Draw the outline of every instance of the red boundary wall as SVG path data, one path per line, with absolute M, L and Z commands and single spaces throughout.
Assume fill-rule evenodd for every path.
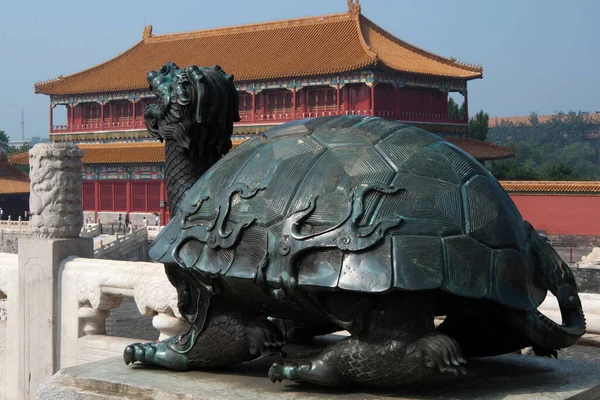
M 567 234 L 600 236 L 600 196 L 539 195 L 509 195 L 519 210 L 523 218 L 528 221 L 538 230 L 545 230 L 549 234 Z

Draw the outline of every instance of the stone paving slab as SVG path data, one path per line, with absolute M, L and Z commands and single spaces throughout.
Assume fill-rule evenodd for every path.
M 86 399 L 159 399 L 164 400 L 197 399 L 215 400 L 226 399 L 270 400 L 301 399 L 311 400 L 322 399 L 458 399 L 499 399 L 514 400 L 537 399 L 572 399 L 583 400 L 600 399 L 600 364 L 583 362 L 514 355 L 505 355 L 483 359 L 469 360 L 468 375 L 456 377 L 449 375 L 421 384 L 390 392 L 374 392 L 361 390 L 352 392 L 332 390 L 311 385 L 288 382 L 273 384 L 267 378 L 267 371 L 274 358 L 267 358 L 239 365 L 233 368 L 215 371 L 173 372 L 147 366 L 126 366 L 120 358 L 91 363 L 61 370 L 48 382 L 40 386 L 37 399 L 75 400 Z

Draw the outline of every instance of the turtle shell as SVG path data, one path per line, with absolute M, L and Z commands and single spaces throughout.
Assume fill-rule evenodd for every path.
M 439 136 L 399 122 L 370 117 L 343 116 L 301 120 L 277 126 L 241 144 L 215 164 L 188 192 L 177 215 L 156 241 L 169 242 L 168 246 L 153 245 L 151 257 L 168 263 L 168 254 L 175 254 L 178 264 L 220 277 L 226 290 L 248 294 L 249 283 L 255 288 L 257 299 L 268 290 L 276 297 L 285 295 L 286 284 L 311 293 L 326 291 L 349 291 L 365 293 L 385 293 L 393 291 L 441 290 L 462 297 L 491 300 L 515 309 L 535 308 L 543 299 L 545 291 L 536 284 L 523 221 L 516 207 L 494 177 L 476 160 Z

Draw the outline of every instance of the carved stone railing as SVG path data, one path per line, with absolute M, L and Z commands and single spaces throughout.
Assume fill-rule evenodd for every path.
M 80 232 L 80 237 L 94 237 L 100 235 L 101 231 L 101 225 L 96 223 L 92 224 L 84 224 L 82 227 L 81 234 Z
M 26 231 L 29 231 L 29 221 L 24 221 L 20 219 L 14 220 L 8 219 L 10 220 L 0 220 L 0 230 Z
M 116 309 L 124 298 L 133 298 L 140 313 L 146 316 L 153 316 L 152 324 L 160 333 L 159 340 L 173 336 L 185 329 L 187 325 L 181 318 L 177 306 L 176 292 L 165 275 L 163 265 L 156 263 L 130 262 L 77 258 L 65 260 L 62 265 L 61 342 L 61 368 L 99 359 L 120 356 L 125 346 L 134 342 L 144 340 L 106 336 L 106 319 L 112 309 Z
M 17 387 L 16 383 L 18 378 L 17 372 L 18 356 L 17 348 L 18 344 L 15 339 L 15 335 L 17 319 L 13 317 L 17 316 L 18 305 L 15 299 L 18 294 L 18 254 L 0 253 L 0 399 L 17 399 Z
M 147 227 L 141 227 L 127 234 L 121 235 L 116 235 L 110 239 L 100 241 L 100 244 L 94 248 L 94 258 L 111 258 L 107 256 L 111 253 L 117 251 L 117 252 L 126 253 L 130 251 L 125 248 L 130 248 L 133 250 L 148 241 Z
M 160 232 L 164 227 L 165 226 L 147 226 L 147 237 L 149 241 L 153 240 L 157 237 Z

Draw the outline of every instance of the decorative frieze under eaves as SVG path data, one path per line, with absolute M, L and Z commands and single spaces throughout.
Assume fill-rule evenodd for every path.
M 458 92 L 465 93 L 467 89 L 467 82 L 458 80 L 421 78 L 382 74 L 371 71 L 364 71 L 348 74 L 332 75 L 321 77 L 298 78 L 266 81 L 262 82 L 236 82 L 237 91 L 244 91 L 249 93 L 272 89 L 281 89 L 296 90 L 306 87 L 323 86 L 342 87 L 348 84 L 364 83 L 369 86 L 376 84 L 389 84 L 395 87 L 413 87 L 437 89 L 446 92 Z M 106 103 L 112 100 L 121 100 L 136 101 L 146 98 L 155 98 L 154 94 L 148 91 L 130 91 L 119 93 L 87 94 L 72 96 L 51 96 L 51 105 L 76 105 L 82 103 Z
M 141 163 L 137 164 L 115 164 L 88 164 L 83 166 L 82 177 L 83 181 L 104 180 L 157 180 L 164 179 L 164 163 L 150 164 Z

